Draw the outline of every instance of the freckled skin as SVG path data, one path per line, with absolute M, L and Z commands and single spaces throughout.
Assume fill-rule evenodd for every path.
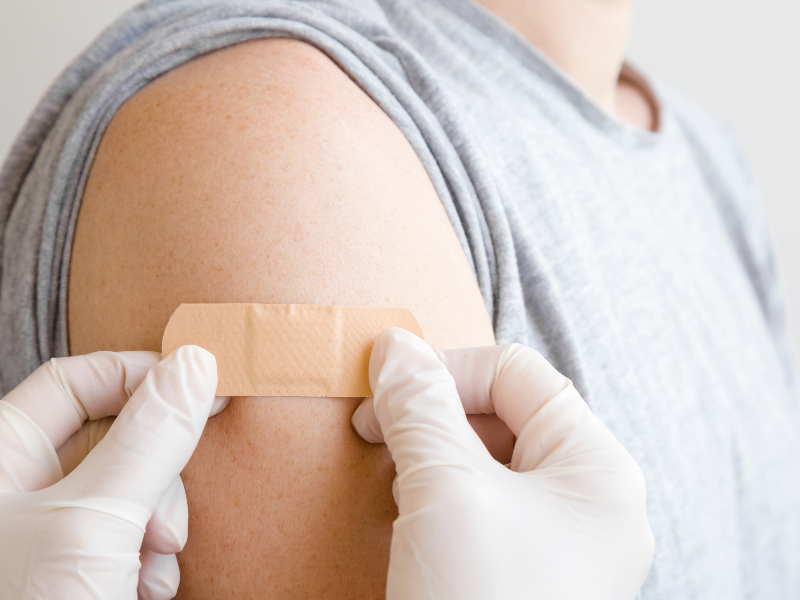
M 352 431 L 343 427 L 358 404 L 356 399 L 236 398 L 223 413 L 209 423 L 194 458 L 183 474 L 190 504 L 190 537 L 184 552 L 178 555 L 183 569 L 192 575 L 184 578 L 180 598 L 203 598 L 212 576 L 216 590 L 238 586 L 243 573 L 240 564 L 227 559 L 231 554 L 248 556 L 259 584 L 269 583 L 269 598 L 383 598 L 383 579 L 375 576 L 388 560 L 388 542 L 397 508 L 385 499 L 394 475 L 394 466 L 384 446 L 374 446 L 353 437 Z M 225 472 L 207 467 L 215 462 L 236 470 L 238 486 L 231 486 Z M 298 418 L 314 420 L 314 427 L 308 431 L 297 427 Z M 363 542 L 355 550 L 350 544 L 355 536 Z M 240 526 L 255 515 L 257 520 L 248 526 Z M 301 557 L 293 549 L 299 547 L 307 549 Z M 263 468 L 278 461 L 281 468 Z M 337 460 L 329 459 L 333 447 Z M 342 481 L 350 482 L 345 490 Z
M 265 40 L 242 44 L 203 56 L 157 79 L 130 99 L 109 124 L 92 167 L 77 225 L 70 275 L 69 322 L 72 354 L 102 350 L 160 350 L 161 335 L 171 314 L 181 302 L 244 302 L 397 306 L 411 308 L 435 349 L 494 344 L 490 321 L 463 252 L 423 167 L 401 133 L 381 110 L 320 51 L 294 40 Z M 394 468 L 385 446 L 367 444 L 354 433 L 348 421 L 359 400 L 311 398 L 234 398 L 226 411 L 211 419 L 183 475 L 190 509 L 190 538 L 180 557 L 182 583 L 178 598 L 383 598 L 392 524 L 396 511 L 391 492 Z

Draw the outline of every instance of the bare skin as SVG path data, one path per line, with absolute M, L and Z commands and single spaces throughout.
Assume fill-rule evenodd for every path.
M 657 120 L 653 104 L 630 77 L 620 77 L 632 18 L 633 0 L 476 0 L 480 4 L 503 20 L 544 53 L 580 87 L 602 107 L 622 120 L 645 129 L 655 129 Z
M 416 314 L 430 343 L 437 348 L 494 344 L 491 326 L 469 267 L 428 177 L 406 140 L 385 114 L 322 53 L 297 41 L 269 40 L 243 44 L 204 56 L 161 77 L 131 98 L 111 121 L 94 163 L 79 216 L 70 274 L 69 323 L 72 354 L 101 350 L 160 349 L 160 338 L 170 314 L 182 302 L 257 302 L 407 306 Z M 395 469 L 384 447 L 368 445 L 354 434 L 348 422 L 358 399 L 292 398 L 235 398 L 225 412 L 210 421 L 199 446 L 183 475 L 190 506 L 190 537 L 181 555 L 181 598 L 249 597 L 266 598 L 383 598 L 392 520 L 397 515 L 390 488 Z M 652 127 L 653 115 L 639 88 L 619 78 L 622 44 L 616 69 L 580 64 L 580 52 L 559 52 L 532 39 L 605 107 L 638 126 Z M 525 33 L 526 19 L 497 13 Z M 599 81 L 614 81 L 611 97 Z M 596 68 L 605 74 L 581 79 Z
M 494 344 L 492 329 L 472 273 L 434 189 L 411 147 L 390 119 L 322 53 L 308 45 L 288 40 L 266 40 L 239 45 L 205 56 L 167 74 L 134 96 L 116 115 L 104 137 L 87 185 L 76 234 L 70 284 L 71 351 L 157 349 L 169 315 L 182 302 L 251 302 L 406 306 L 415 313 L 429 342 L 436 348 Z M 190 508 L 190 538 L 181 555 L 182 597 L 337 598 L 382 598 L 395 508 L 390 490 L 395 469 L 385 447 L 368 445 L 354 434 L 349 421 L 358 399 L 235 398 L 225 412 L 211 420 L 184 477 Z

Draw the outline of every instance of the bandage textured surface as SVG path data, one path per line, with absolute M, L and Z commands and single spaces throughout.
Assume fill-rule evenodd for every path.
M 369 358 L 373 343 L 381 331 L 389 327 L 401 327 L 423 338 L 423 333 L 413 314 L 404 308 L 262 304 L 182 304 L 171 317 L 162 339 L 162 352 L 165 356 L 180 346 L 190 344 L 199 346 L 214 354 L 217 361 L 218 379 L 217 396 L 294 396 L 363 397 L 371 395 L 368 377 Z

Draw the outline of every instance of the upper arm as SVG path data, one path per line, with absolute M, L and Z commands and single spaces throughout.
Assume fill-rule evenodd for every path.
M 464 253 L 420 161 L 397 127 L 343 72 L 318 50 L 293 40 L 249 42 L 201 57 L 159 78 L 132 97 L 115 116 L 105 134 L 92 167 L 77 224 L 70 271 L 69 328 L 72 354 L 97 350 L 158 349 L 170 315 L 180 303 L 249 302 L 403 306 L 412 310 L 434 348 L 493 344 L 491 324 Z M 310 398 L 238 398 L 209 423 L 182 477 L 189 502 L 190 539 L 180 556 L 182 593 L 189 597 L 367 598 L 383 597 L 395 507 L 391 492 L 394 468 L 385 446 L 367 444 L 353 433 L 349 420 L 359 400 Z
M 71 352 L 77 354 L 102 349 L 160 349 L 161 334 L 172 311 L 183 302 L 241 302 L 405 306 L 413 311 L 434 348 L 493 344 L 491 325 L 466 258 L 423 167 L 406 139 L 384 112 L 324 54 L 309 45 L 289 40 L 263 40 L 232 47 L 204 56 L 161 77 L 132 97 L 114 117 L 101 143 L 89 177 L 76 230 L 70 274 L 69 317 Z

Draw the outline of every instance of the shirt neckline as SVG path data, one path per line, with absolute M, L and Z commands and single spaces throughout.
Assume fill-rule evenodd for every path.
M 499 44 L 527 68 L 559 89 L 566 98 L 590 124 L 620 144 L 634 148 L 649 148 L 655 146 L 664 136 L 666 112 L 663 101 L 647 77 L 625 60 L 620 77 L 639 88 L 654 111 L 655 130 L 647 130 L 624 121 L 604 108 L 591 97 L 562 69 L 537 47 L 497 16 L 474 0 L 437 0 L 445 9 L 459 17 Z

